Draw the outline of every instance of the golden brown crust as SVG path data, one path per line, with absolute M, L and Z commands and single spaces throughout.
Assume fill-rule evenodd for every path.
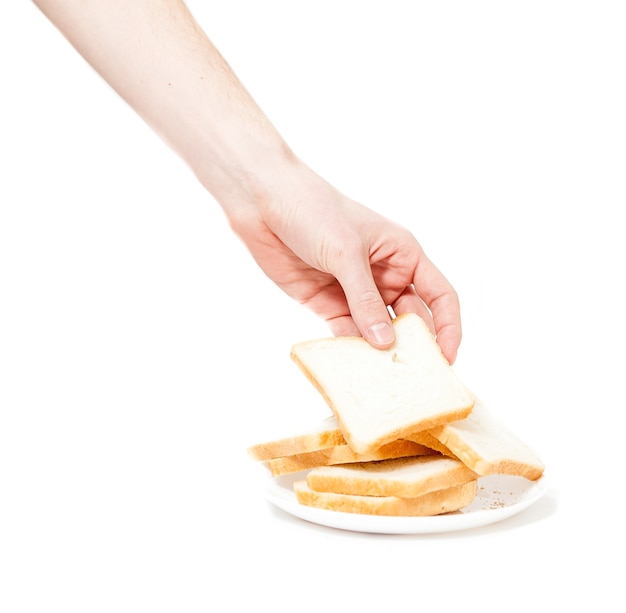
M 535 464 L 520 461 L 512 457 L 502 457 L 491 460 L 480 453 L 478 449 L 473 447 L 458 433 L 451 428 L 443 426 L 431 430 L 431 434 L 447 447 L 466 465 L 479 475 L 483 476 L 495 474 L 504 474 L 523 477 L 533 481 L 539 479 L 543 474 L 544 470 L 538 459 Z
M 409 439 L 414 432 L 430 430 L 438 426 L 443 426 L 468 417 L 472 413 L 473 403 L 460 409 L 445 413 L 441 413 L 434 417 L 410 424 L 403 428 L 395 430 L 384 436 L 380 437 L 369 446 L 375 449 L 394 440 L 401 439 Z M 355 445 L 350 439 L 349 433 L 347 431 L 344 435 L 348 444 L 354 447 Z M 367 453 L 367 450 L 362 451 Z
M 425 430 L 426 431 L 415 432 L 405 437 L 407 439 L 430 448 L 440 453 L 449 457 L 456 458 L 456 457 L 449 448 L 444 445 L 435 437 L 429 431 Z
M 339 445 L 306 453 L 283 456 L 266 461 L 265 465 L 270 471 L 273 476 L 283 475 L 317 467 L 379 460 L 403 457 L 411 457 L 436 454 L 434 450 L 413 441 L 399 440 L 388 444 L 369 454 L 356 454 L 347 444 Z
M 340 428 L 334 427 L 327 429 L 321 429 L 320 431 L 308 433 L 267 442 L 254 445 L 248 448 L 248 454 L 254 459 L 258 461 L 266 461 L 285 456 L 316 451 L 337 446 L 347 444 Z

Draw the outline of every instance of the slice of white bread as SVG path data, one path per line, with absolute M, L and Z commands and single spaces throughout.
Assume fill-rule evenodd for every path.
M 475 498 L 478 486 L 476 480 L 471 481 L 445 489 L 439 490 L 413 498 L 404 498 L 393 496 L 366 496 L 313 491 L 309 488 L 305 480 L 294 482 L 294 490 L 297 501 L 302 504 L 317 508 L 341 512 L 387 516 L 434 516 L 459 510 L 469 505 Z
M 265 461 L 292 455 L 318 451 L 324 449 L 328 449 L 340 445 L 346 445 L 346 441 L 335 417 L 331 416 L 307 432 L 301 432 L 292 436 L 278 439 L 254 445 L 247 449 L 249 456 L 258 461 Z
M 346 444 L 342 444 L 331 447 L 309 452 L 283 456 L 265 461 L 264 465 L 268 468 L 273 476 L 278 476 L 318 467 L 352 463 L 376 461 L 395 458 L 437 454 L 433 449 L 411 441 L 401 439 L 387 444 L 369 454 L 357 454 Z
M 531 480 L 538 480 L 544 474 L 544 465 L 534 452 L 489 411 L 482 401 L 477 399 L 471 415 L 459 421 L 434 428 L 428 432 L 465 464 L 479 475 L 504 474 L 521 476 Z
M 427 447 L 449 457 L 456 457 L 452 452 L 427 430 L 411 434 L 406 436 L 407 439 Z
M 478 475 L 458 460 L 443 456 L 429 456 L 401 458 L 347 465 L 330 466 L 315 468 L 308 473 L 306 481 L 310 489 L 315 491 L 367 496 L 394 496 L 402 498 L 414 498 L 435 491 L 444 489 L 477 479 Z
M 404 314 L 393 319 L 396 338 L 394 345 L 386 350 L 375 349 L 365 339 L 358 337 L 332 337 L 301 342 L 292 346 L 291 357 L 321 394 L 334 413 L 348 445 L 357 453 L 369 453 L 387 443 L 415 432 L 468 417 L 473 407 L 474 396 L 459 379 L 444 356 L 424 321 L 417 314 Z

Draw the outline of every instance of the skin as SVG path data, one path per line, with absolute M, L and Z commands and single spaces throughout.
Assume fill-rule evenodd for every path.
M 270 122 L 180 0 L 34 0 L 38 7 L 117 93 L 185 160 L 194 174 L 222 208 L 230 224 L 266 275 L 291 297 L 325 319 L 334 335 L 360 335 L 378 349 L 392 346 L 394 337 L 389 307 L 395 315 L 415 311 L 428 323 L 449 363 L 454 362 L 461 339 L 460 303 L 454 288 L 428 258 L 412 233 L 336 190 L 298 158 Z

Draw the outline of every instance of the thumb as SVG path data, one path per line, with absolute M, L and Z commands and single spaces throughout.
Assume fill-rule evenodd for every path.
M 370 344 L 377 348 L 388 348 L 393 344 L 395 337 L 390 315 L 371 274 L 368 260 L 366 265 L 356 272 L 353 267 L 341 277 L 337 278 L 343 289 L 353 321 L 361 334 Z

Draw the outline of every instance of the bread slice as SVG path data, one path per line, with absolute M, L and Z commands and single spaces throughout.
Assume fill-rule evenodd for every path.
M 395 458 L 437 454 L 433 449 L 411 441 L 401 439 L 387 444 L 369 454 L 356 454 L 346 443 L 310 452 L 280 457 L 268 460 L 263 463 L 270 471 L 273 476 L 278 476 L 318 467 L 352 463 L 376 461 Z
M 457 376 L 439 348 L 434 337 L 422 319 L 417 314 L 404 314 L 393 320 L 396 337 L 394 345 L 386 350 L 376 349 L 361 337 L 333 337 L 301 342 L 292 346 L 291 357 L 321 394 L 334 413 L 347 442 L 354 451 L 362 454 L 369 453 L 387 443 L 415 432 L 461 419 L 469 415 L 474 404 L 474 397 Z
M 477 400 L 471 415 L 460 421 L 436 427 L 428 431 L 465 464 L 479 475 L 504 474 L 521 476 L 531 480 L 538 480 L 544 474 L 544 465 L 532 450 L 526 445 L 489 411 L 482 401 Z
M 469 505 L 474 499 L 477 493 L 477 480 L 469 481 L 465 483 L 412 498 L 402 498 L 394 496 L 367 496 L 311 491 L 305 480 L 294 482 L 294 490 L 297 500 L 302 504 L 322 509 L 351 513 L 385 516 L 432 516 L 457 511 Z
M 331 416 L 309 431 L 299 433 L 293 436 L 274 440 L 254 445 L 247 449 L 249 456 L 258 461 L 266 461 L 281 457 L 317 451 L 334 447 L 340 445 L 346 445 L 346 441 L 335 417 Z
M 451 457 L 456 457 L 452 452 L 427 430 L 414 433 L 406 436 L 406 439 L 417 443 L 438 452 L 443 455 Z
M 310 471 L 306 478 L 307 484 L 313 491 L 368 496 L 394 496 L 404 498 L 414 498 L 430 492 L 447 488 L 477 479 L 477 475 L 460 461 L 449 457 L 431 456 L 392 459 L 374 462 L 367 462 L 348 465 L 329 466 L 316 468 Z

